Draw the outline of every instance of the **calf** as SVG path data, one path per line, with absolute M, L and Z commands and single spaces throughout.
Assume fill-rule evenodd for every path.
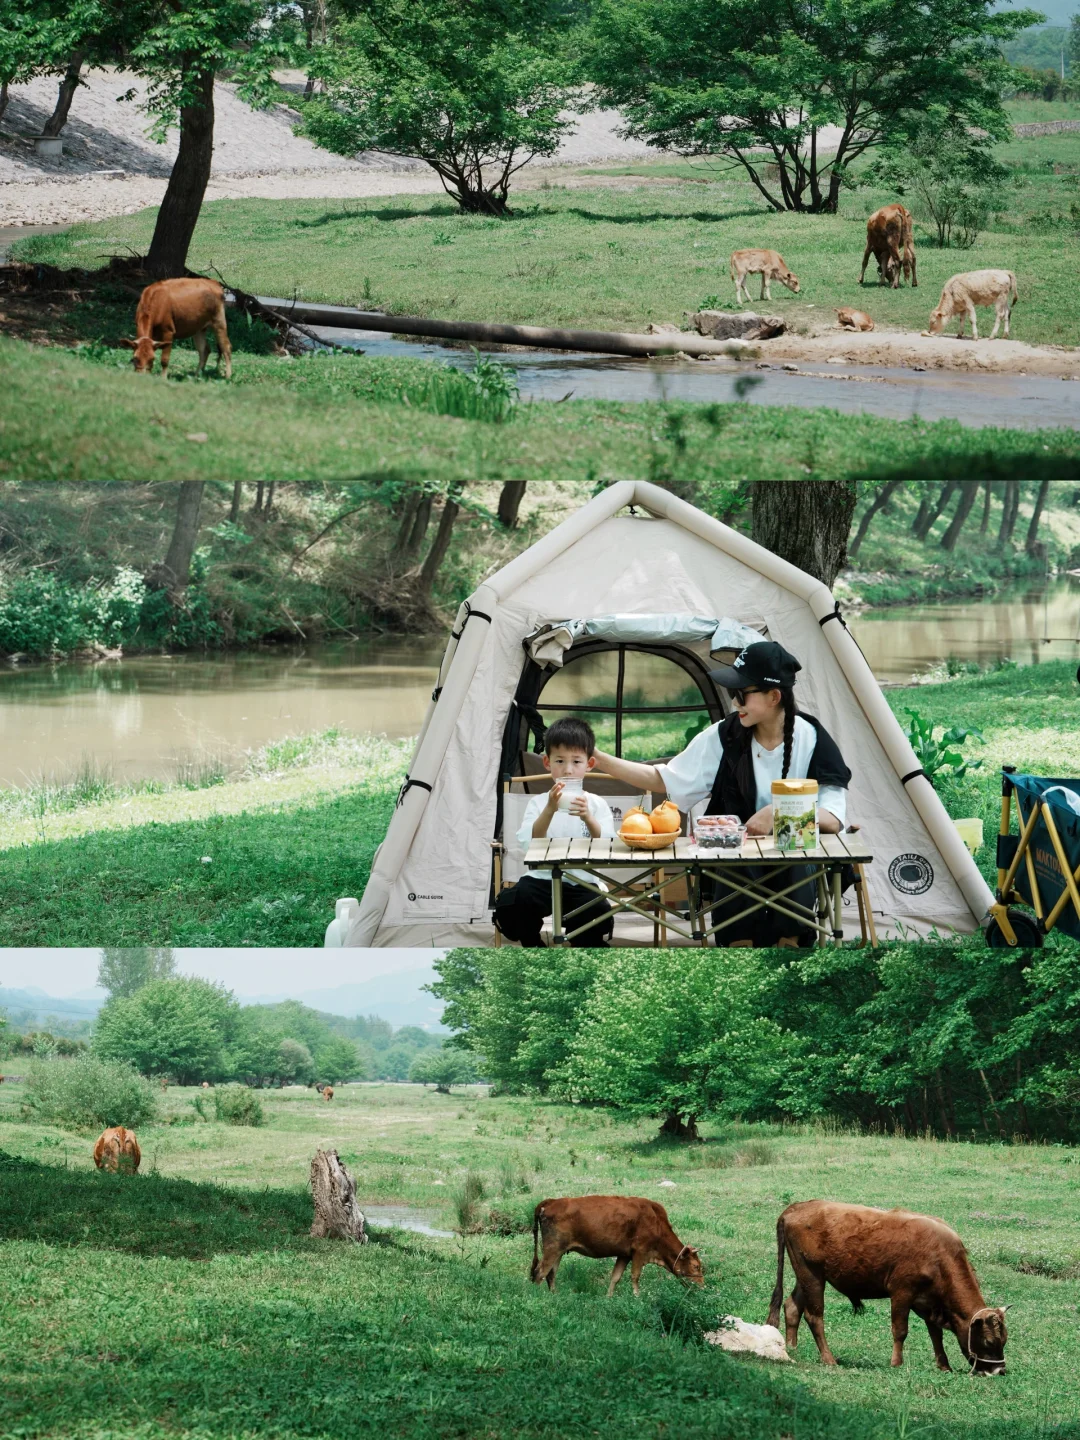
M 224 357 L 226 379 L 231 378 L 231 348 L 228 337 L 224 304 L 224 289 L 218 281 L 197 277 L 160 280 L 146 287 L 141 294 L 136 313 L 136 340 L 126 339 L 121 343 L 134 350 L 133 364 L 137 373 L 152 372 L 155 349 L 161 349 L 161 372 L 166 377 L 173 342 L 178 339 L 192 338 L 199 356 L 198 373 L 202 375 L 208 359 L 209 347 L 206 331 L 212 327 L 217 343 L 219 368 Z
M 334 1097 L 334 1091 L 332 1086 L 327 1085 L 322 1088 L 322 1096 L 323 1100 L 328 1101 L 332 1100 Z
M 141 1159 L 141 1152 L 134 1132 L 122 1126 L 106 1129 L 97 1140 L 92 1154 L 96 1168 L 115 1172 L 132 1173 L 138 1170 Z
M 730 274 L 736 285 L 736 303 L 751 302 L 745 282 L 749 274 L 761 274 L 761 299 L 772 299 L 769 287 L 771 280 L 777 280 L 794 293 L 799 293 L 800 285 L 798 278 L 791 272 L 777 251 L 766 249 L 748 249 L 733 252 L 730 259 Z
M 902 204 L 896 203 L 879 208 L 867 221 L 867 237 L 859 283 L 864 284 L 865 273 L 871 254 L 876 258 L 879 274 L 879 283 L 886 283 L 892 288 L 899 288 L 901 270 L 913 288 L 917 288 L 916 261 L 913 237 L 913 217 Z
M 888 1210 L 859 1205 L 817 1200 L 791 1204 L 777 1221 L 777 1277 L 767 1323 L 778 1326 L 783 1291 L 785 1247 L 797 1280 L 784 1306 L 787 1345 L 796 1348 L 800 1321 L 804 1313 L 824 1364 L 837 1364 L 825 1339 L 823 1320 L 824 1286 L 828 1283 L 850 1300 L 857 1313 L 865 1300 L 889 1298 L 892 1306 L 893 1366 L 901 1366 L 910 1310 L 914 1310 L 927 1326 L 939 1370 L 951 1369 L 942 1342 L 943 1329 L 951 1329 L 974 1373 L 988 1375 L 1005 1373 L 1003 1350 L 1007 1337 L 1003 1307 L 987 1307 L 960 1236 L 942 1220 L 898 1209 Z
M 677 1276 L 702 1286 L 704 1282 L 702 1264 L 696 1249 L 683 1245 L 672 1229 L 664 1206 L 645 1198 L 590 1195 L 576 1198 L 546 1199 L 535 1208 L 533 1225 L 534 1257 L 529 1278 L 538 1285 L 546 1279 L 549 1289 L 554 1291 L 557 1269 L 564 1254 L 573 1251 L 591 1258 L 616 1258 L 607 1293 L 610 1298 L 629 1262 L 634 1295 L 640 1294 L 639 1282 L 643 1267 L 650 1262 L 661 1265 Z M 543 1235 L 543 1254 L 538 1253 L 538 1235 Z
M 873 319 L 864 312 L 850 307 L 844 307 L 837 310 L 838 324 L 840 328 L 863 332 L 873 331 L 875 327 Z
M 975 307 L 993 305 L 995 309 L 995 322 L 989 338 L 994 339 L 1004 318 L 1004 338 L 1009 336 L 1011 306 L 1019 300 L 1014 272 L 1006 270 L 982 270 L 954 275 L 944 286 L 938 305 L 930 317 L 927 334 L 938 334 L 948 320 L 957 315 L 961 317 L 957 337 L 963 337 L 966 320 L 970 318 L 974 340 L 978 339 Z

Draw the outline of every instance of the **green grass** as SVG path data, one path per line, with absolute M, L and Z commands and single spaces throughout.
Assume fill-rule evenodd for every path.
M 320 946 L 337 897 L 362 894 L 376 847 L 385 836 L 409 746 L 338 737 L 328 744 L 313 736 L 283 742 L 282 752 L 295 762 L 255 768 L 251 778 L 193 790 L 179 787 L 74 805 L 64 793 L 54 810 L 8 791 L 0 811 L 0 904 L 6 945 Z M 1054 662 L 885 692 L 904 727 L 908 705 L 944 728 L 955 723 L 983 729 L 987 744 L 966 747 L 984 766 L 957 783 L 942 782 L 941 795 L 952 816 L 983 816 L 986 841 L 977 858 L 988 880 L 993 881 L 1001 764 L 1044 775 L 1080 774 L 1080 694 L 1070 662 Z M 658 754 L 681 743 L 676 729 L 662 725 L 637 739 L 643 753 Z
M 447 1097 L 405 1086 L 342 1087 L 330 1109 L 308 1090 L 267 1095 L 268 1127 L 255 1131 L 204 1123 L 163 1125 L 141 1132 L 144 1174 L 128 1179 L 94 1172 L 90 1137 L 18 1122 L 19 1086 L 4 1085 L 0 1101 L 0 1281 L 7 1301 L 0 1343 L 0 1432 L 60 1440 L 224 1440 L 352 1434 L 412 1438 L 686 1436 L 698 1440 L 883 1440 L 920 1435 L 1075 1440 L 1080 1433 L 1072 1378 L 1080 1355 L 1070 1278 L 1080 1261 L 1073 1224 L 1080 1152 L 1062 1148 L 983 1146 L 800 1129 L 707 1125 L 701 1147 L 657 1144 L 654 1122 L 629 1122 L 610 1112 L 462 1092 Z M 963 1234 L 988 1300 L 1011 1304 L 1007 1375 L 990 1383 L 970 1380 L 949 1337 L 956 1373 L 936 1373 L 924 1327 L 913 1318 L 903 1369 L 891 1370 L 888 1306 L 874 1301 L 858 1316 L 834 1293 L 826 1299 L 826 1329 L 840 1369 L 823 1368 L 806 1333 L 790 1367 L 725 1356 L 699 1340 L 724 1312 L 764 1320 L 775 1271 L 774 1218 L 785 1203 L 817 1194 L 939 1214 Z M 703 1251 L 707 1289 L 689 1293 L 655 1267 L 646 1270 L 640 1301 L 626 1289 L 605 1299 L 608 1263 L 567 1256 L 554 1296 L 527 1283 L 531 1236 L 486 1234 L 444 1240 L 373 1227 L 374 1243 L 358 1248 L 308 1239 L 307 1165 L 317 1145 L 335 1145 L 358 1179 L 360 1203 L 414 1206 L 448 1230 L 455 1222 L 454 1197 L 471 1173 L 484 1183 L 482 1207 L 525 1215 L 543 1196 L 593 1192 L 640 1194 L 664 1201 L 680 1238 Z M 172 1089 L 166 1097 L 173 1121 L 192 1118 L 191 1093 Z
M 1080 120 L 1080 103 L 1075 101 L 1032 99 L 1015 99 L 1005 103 L 1005 107 L 1012 124 L 1033 123 L 1065 119 Z
M 779 287 L 770 306 L 797 328 L 812 319 L 829 318 L 832 306 L 867 303 L 879 325 L 923 329 L 943 281 L 957 271 L 992 266 L 1016 271 L 1021 299 L 1014 318 L 1014 338 L 1040 343 L 1077 344 L 1080 304 L 1071 281 L 1070 241 L 1080 223 L 1070 215 L 1080 163 L 1080 133 L 1011 142 L 1000 149 L 1019 185 L 1007 185 L 1005 210 L 970 251 L 938 250 L 925 226 L 917 225 L 921 287 L 916 290 L 857 286 L 868 213 L 893 195 L 867 188 L 845 195 L 839 216 L 768 213 L 750 184 L 723 162 L 669 160 L 616 167 L 609 174 L 666 180 L 664 185 L 519 190 L 510 221 L 462 216 L 450 200 L 422 196 L 330 201 L 221 200 L 205 205 L 188 262 L 197 270 L 213 264 L 229 279 L 251 291 L 451 318 L 642 329 L 650 322 L 679 321 L 708 294 L 734 304 L 727 263 L 732 249 L 761 244 L 778 249 L 803 282 L 798 297 Z M 25 241 L 16 253 L 62 265 L 101 263 L 100 254 L 146 249 L 156 212 L 148 210 Z

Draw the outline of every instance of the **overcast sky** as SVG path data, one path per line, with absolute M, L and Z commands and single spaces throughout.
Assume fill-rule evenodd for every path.
M 174 949 L 177 972 L 222 982 L 240 997 L 282 993 L 288 995 L 366 981 L 374 977 L 428 967 L 446 951 L 429 949 L 205 949 Z M 34 986 L 57 998 L 65 998 L 95 987 L 100 953 L 99 949 L 51 948 L 0 948 L 0 987 L 19 989 Z

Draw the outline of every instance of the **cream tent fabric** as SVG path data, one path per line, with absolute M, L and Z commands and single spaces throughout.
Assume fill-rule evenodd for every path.
M 849 821 L 857 822 L 876 859 L 866 873 L 879 933 L 892 938 L 974 931 L 992 903 L 991 894 L 919 764 L 856 643 L 837 616 L 833 596 L 824 585 L 667 491 L 645 482 L 623 482 L 610 486 L 478 588 L 458 613 L 435 693 L 409 767 L 409 783 L 399 800 L 361 902 L 340 900 L 326 942 L 351 946 L 419 946 L 486 945 L 494 940 L 488 900 L 502 735 L 525 658 L 522 641 L 542 624 L 580 617 L 662 613 L 730 617 L 782 643 L 802 661 L 796 693 L 801 708 L 819 717 L 836 740 L 854 775 L 849 791 Z M 687 648 L 707 655 L 708 641 Z

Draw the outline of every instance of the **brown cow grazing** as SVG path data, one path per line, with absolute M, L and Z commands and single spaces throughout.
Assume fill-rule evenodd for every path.
M 94 1164 L 97 1168 L 115 1172 L 130 1173 L 137 1171 L 141 1160 L 141 1152 L 134 1132 L 121 1127 L 107 1128 L 96 1142 L 93 1153 Z
M 639 1282 L 643 1267 L 650 1262 L 661 1265 L 677 1276 L 703 1286 L 703 1268 L 697 1250 L 683 1244 L 674 1233 L 664 1207 L 646 1198 L 591 1195 L 576 1198 L 546 1199 L 535 1208 L 533 1225 L 534 1256 L 529 1279 L 538 1284 L 546 1280 L 550 1290 L 554 1290 L 557 1270 L 564 1254 L 573 1251 L 591 1258 L 616 1258 L 607 1293 L 609 1298 L 629 1263 L 634 1294 L 640 1294 Z M 543 1236 L 543 1254 L 538 1254 L 538 1234 Z
M 839 328 L 863 332 L 868 332 L 874 330 L 875 326 L 871 317 L 864 312 L 850 307 L 844 307 L 836 311 Z
M 173 343 L 179 339 L 192 338 L 199 356 L 198 373 L 202 375 L 208 359 L 209 347 L 206 331 L 212 327 L 216 337 L 219 369 L 224 357 L 226 379 L 231 378 L 231 349 L 226 326 L 223 287 L 218 281 L 196 277 L 160 280 L 143 289 L 136 312 L 136 339 L 121 342 L 134 350 L 133 364 L 137 373 L 149 373 L 153 370 L 154 350 L 161 349 L 161 375 L 166 376 Z
M 914 1310 L 927 1326 L 939 1370 L 951 1369 L 942 1342 L 943 1329 L 952 1330 L 974 1374 L 993 1375 L 1005 1373 L 1003 1350 L 1007 1337 L 1004 1307 L 987 1307 L 960 1235 L 940 1219 L 897 1209 L 889 1210 L 847 1203 L 816 1200 L 789 1205 L 777 1222 L 777 1278 L 767 1322 L 778 1327 L 782 1297 L 785 1247 L 796 1275 L 795 1289 L 784 1303 L 787 1346 L 796 1348 L 799 1323 L 804 1314 L 824 1364 L 837 1364 L 825 1339 L 823 1320 L 824 1287 L 827 1282 L 850 1300 L 857 1313 L 865 1300 L 889 1298 L 892 1306 L 893 1366 L 901 1366 L 910 1310 Z
M 332 1100 L 334 1097 L 334 1091 L 332 1086 L 327 1085 L 322 1088 L 322 1096 L 323 1100 L 328 1101 Z
M 1004 318 L 1004 337 L 1008 339 L 1011 307 L 1019 300 L 1014 272 L 1006 270 L 982 270 L 954 275 L 944 285 L 937 308 L 931 313 L 928 329 L 924 334 L 932 335 L 940 333 L 945 323 L 954 316 L 961 316 L 957 338 L 963 337 L 966 320 L 970 319 L 974 340 L 978 339 L 975 307 L 993 305 L 995 309 L 995 322 L 989 338 L 994 339 Z
M 916 260 L 913 237 L 913 217 L 902 204 L 896 203 L 879 208 L 867 221 L 867 237 L 859 283 L 863 284 L 867 266 L 872 253 L 878 263 L 879 283 L 886 283 L 892 288 L 899 288 L 901 270 L 913 288 L 917 288 Z
M 769 287 L 771 280 L 777 280 L 794 293 L 800 293 L 800 281 L 788 268 L 777 251 L 766 249 L 747 249 L 733 252 L 730 258 L 730 275 L 736 286 L 736 303 L 751 302 L 745 282 L 749 274 L 761 274 L 761 299 L 771 299 Z

